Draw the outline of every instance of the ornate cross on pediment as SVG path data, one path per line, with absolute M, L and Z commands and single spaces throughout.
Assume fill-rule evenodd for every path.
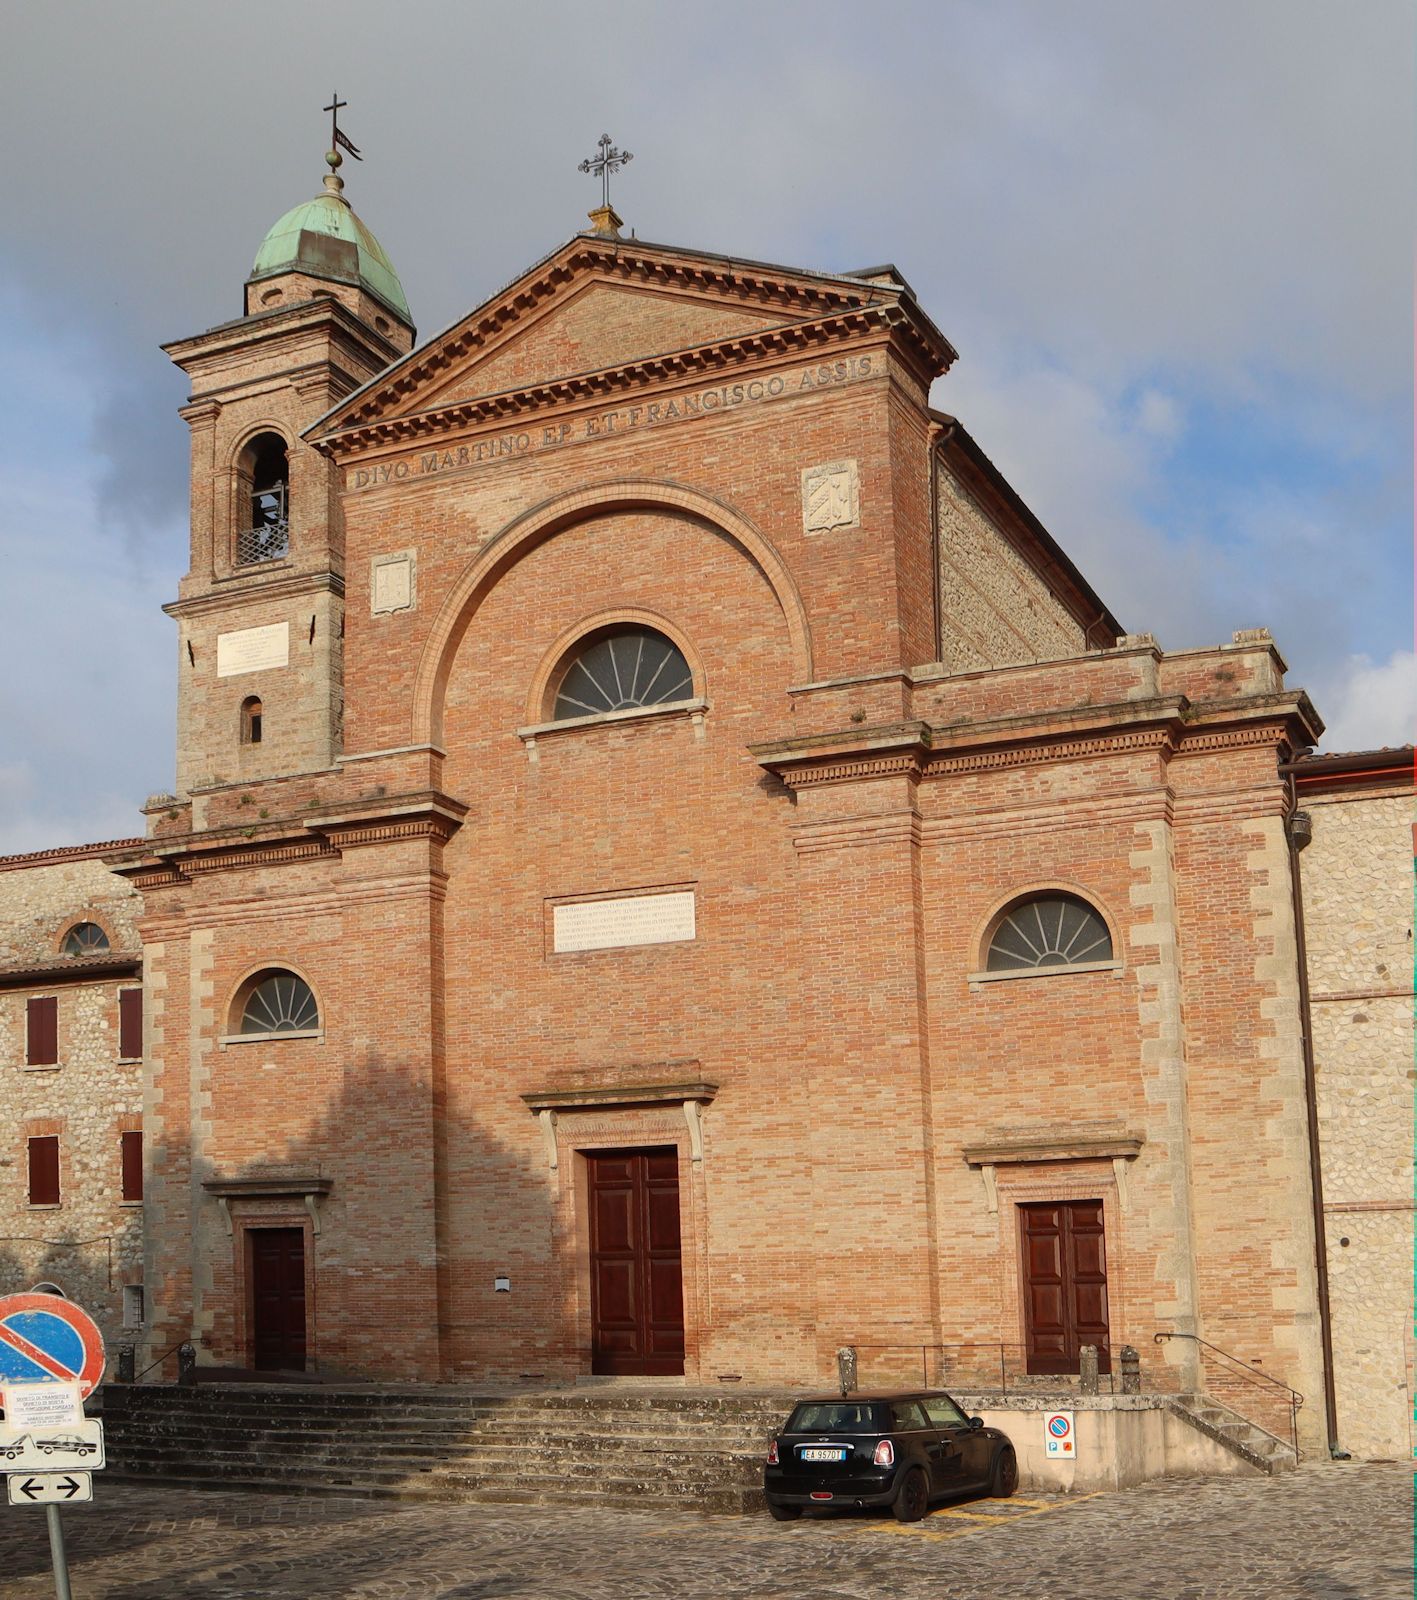
M 603 134 L 598 141 L 599 156 L 582 161 L 577 170 L 601 177 L 603 188 L 602 204 L 606 209 L 610 207 L 609 187 L 610 175 L 633 159 L 632 153 L 627 151 L 621 152 L 614 147 L 608 134 Z

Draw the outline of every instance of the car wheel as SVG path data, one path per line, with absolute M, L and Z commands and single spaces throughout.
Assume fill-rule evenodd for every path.
M 897 1521 L 904 1523 L 917 1522 L 924 1517 L 928 1508 L 928 1488 L 924 1472 L 917 1467 L 908 1472 L 900 1485 L 892 1505 L 892 1512 Z
M 1018 1485 L 1018 1468 L 1016 1454 L 1011 1446 L 1005 1445 L 999 1452 L 995 1459 L 990 1482 L 990 1495 L 996 1498 L 1007 1498 L 1013 1495 Z
M 768 1500 L 768 1508 L 770 1516 L 776 1521 L 787 1521 L 796 1520 L 801 1517 L 803 1508 L 801 1506 L 776 1502 Z

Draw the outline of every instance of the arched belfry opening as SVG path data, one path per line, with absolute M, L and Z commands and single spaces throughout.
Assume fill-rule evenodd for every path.
M 242 451 L 238 464 L 237 522 L 233 556 L 235 566 L 247 566 L 283 558 L 289 553 L 289 459 L 285 440 L 271 431 L 255 435 Z
M 241 714 L 241 743 L 246 744 L 258 744 L 262 742 L 263 728 L 263 703 L 259 697 L 251 696 L 242 701 Z

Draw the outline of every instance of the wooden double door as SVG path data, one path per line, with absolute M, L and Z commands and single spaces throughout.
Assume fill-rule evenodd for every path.
M 671 1147 L 587 1153 L 593 1374 L 682 1375 L 685 1349 L 677 1150 Z
M 1110 1372 L 1110 1359 L 1106 1268 L 1102 1202 L 1096 1199 L 1021 1205 L 1021 1249 L 1023 1269 L 1028 1372 L 1040 1374 L 1078 1373 L 1080 1347 L 1086 1344 L 1097 1346 L 1100 1372 Z

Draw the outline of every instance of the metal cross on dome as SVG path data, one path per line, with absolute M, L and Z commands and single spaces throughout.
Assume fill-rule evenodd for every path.
M 577 170 L 601 177 L 603 186 L 603 206 L 610 207 L 609 188 L 610 174 L 633 159 L 632 152 L 616 150 L 608 134 L 603 134 L 598 141 L 599 156 L 582 161 Z

